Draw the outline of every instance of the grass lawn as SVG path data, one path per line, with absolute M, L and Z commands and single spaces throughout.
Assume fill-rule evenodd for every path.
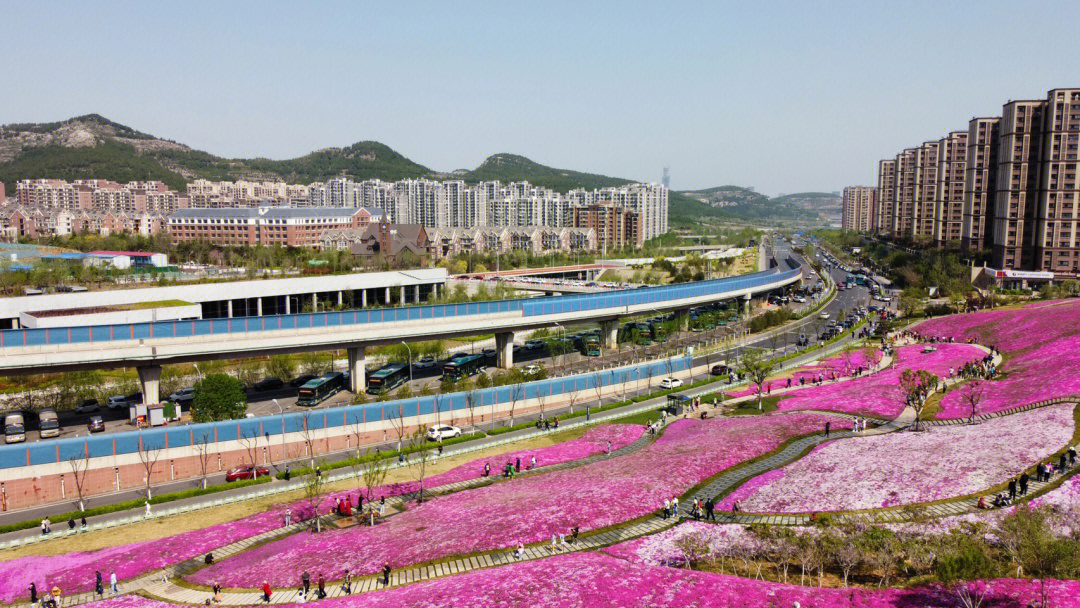
M 660 416 L 660 409 L 657 408 L 626 416 L 604 422 L 604 424 L 632 424 L 647 425 L 650 421 L 655 422 Z
M 784 395 L 776 395 L 772 396 L 763 396 L 761 402 L 761 411 L 757 407 L 757 402 L 755 398 L 738 404 L 729 414 L 732 415 L 757 415 L 776 411 L 778 402 L 786 396 Z M 714 397 L 720 402 L 720 393 L 714 393 L 705 395 L 701 399 L 703 404 L 711 404 Z

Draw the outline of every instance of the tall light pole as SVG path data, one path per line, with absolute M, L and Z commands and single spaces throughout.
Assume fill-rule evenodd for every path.
M 413 374 L 411 360 L 411 349 L 405 341 L 400 342 L 407 348 L 408 354 L 408 362 L 410 385 L 413 381 Z
M 193 363 L 193 366 L 197 373 L 200 380 L 200 381 L 203 379 L 203 375 L 197 363 Z

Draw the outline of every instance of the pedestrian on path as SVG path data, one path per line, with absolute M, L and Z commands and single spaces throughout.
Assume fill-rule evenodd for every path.
M 287 507 L 285 513 L 284 523 L 284 527 L 289 527 L 291 524 L 291 507 Z
M 715 505 L 712 498 L 708 498 L 705 503 L 706 520 L 716 521 L 714 511 Z
M 118 588 L 117 577 L 115 571 L 110 574 L 110 583 L 111 589 L 114 595 L 118 595 Z
M 521 467 L 521 461 L 520 456 L 517 456 L 515 461 L 514 470 L 516 473 L 520 473 Z
M 532 456 L 531 456 L 529 468 L 531 470 L 535 469 L 537 465 L 535 455 L 534 455 Z
M 305 570 L 302 574 L 302 582 L 303 592 L 305 596 L 309 593 L 310 589 L 311 579 L 310 574 Z
M 828 421 L 825 424 L 825 436 L 827 439 L 830 435 L 831 423 L 832 422 Z
M 609 439 L 606 443 L 605 455 L 606 454 L 610 454 L 611 452 L 611 442 Z
M 351 575 L 349 570 L 346 570 L 342 590 L 347 595 L 351 595 Z
M 550 549 L 552 554 L 556 553 L 557 549 L 557 538 L 555 533 L 552 533 L 551 538 L 551 545 Z
M 144 512 L 144 516 L 148 518 L 151 517 L 151 507 L 149 502 L 148 501 L 144 501 L 145 508 Z
M 1070 465 L 1076 464 L 1077 451 L 1075 446 L 1070 446 L 1068 450 L 1069 457 L 1070 461 Z
M 1021 474 L 1019 482 L 1020 491 L 1020 495 L 1023 496 L 1027 494 L 1028 489 L 1029 477 L 1027 471 Z
M 392 571 L 389 562 L 385 562 L 382 570 L 383 580 L 383 587 L 389 586 L 391 571 Z
M 1016 478 L 1011 478 L 1008 484 L 1009 498 L 1010 502 L 1016 498 L 1017 490 L 1017 482 Z
M 29 588 L 30 596 L 31 600 L 31 604 L 37 604 L 38 599 L 37 596 L 38 593 L 36 585 L 34 582 L 31 582 Z
M 663 514 L 663 519 L 667 520 L 670 516 L 670 512 L 671 508 L 670 501 L 669 499 L 664 499 Z
M 327 595 L 325 588 L 325 579 L 322 573 L 320 573 L 317 580 L 317 595 L 318 599 L 326 599 Z
M 270 603 L 271 596 L 272 594 L 272 590 L 268 583 L 265 579 L 262 586 L 263 596 L 263 601 L 266 603 Z
M 51 522 L 49 521 L 48 516 L 42 520 L 41 525 L 42 536 L 49 534 Z
M 103 596 L 103 577 L 100 571 L 95 571 L 95 593 L 99 596 Z
M 674 516 L 677 517 L 679 516 L 679 500 L 677 496 L 672 498 L 673 512 Z
M 213 594 L 213 603 L 221 603 L 222 599 L 221 594 L 221 585 L 216 583 L 212 586 Z

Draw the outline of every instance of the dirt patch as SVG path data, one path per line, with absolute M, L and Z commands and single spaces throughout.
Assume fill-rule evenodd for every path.
M 303 490 L 232 504 L 105 530 L 96 531 L 58 540 L 52 540 L 7 551 L 0 552 L 0 562 L 33 555 L 54 556 L 158 539 L 239 519 L 262 512 L 276 504 L 303 500 Z M 579 428 L 446 458 L 428 465 L 428 477 L 439 474 L 473 460 L 519 450 L 545 447 L 582 437 L 588 427 Z M 386 480 L 386 484 L 415 481 L 409 468 L 391 469 Z M 327 485 L 328 492 L 357 489 L 357 480 L 351 479 Z

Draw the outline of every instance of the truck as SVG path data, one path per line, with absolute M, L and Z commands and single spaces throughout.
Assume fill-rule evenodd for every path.
M 57 414 L 52 408 L 47 408 L 42 410 L 38 413 L 39 431 L 39 437 L 46 438 L 57 437 L 60 433 L 60 427 Z
M 22 413 L 7 413 L 4 418 L 4 423 L 5 443 L 9 444 L 16 443 L 20 443 L 25 441 L 25 430 L 24 417 Z

